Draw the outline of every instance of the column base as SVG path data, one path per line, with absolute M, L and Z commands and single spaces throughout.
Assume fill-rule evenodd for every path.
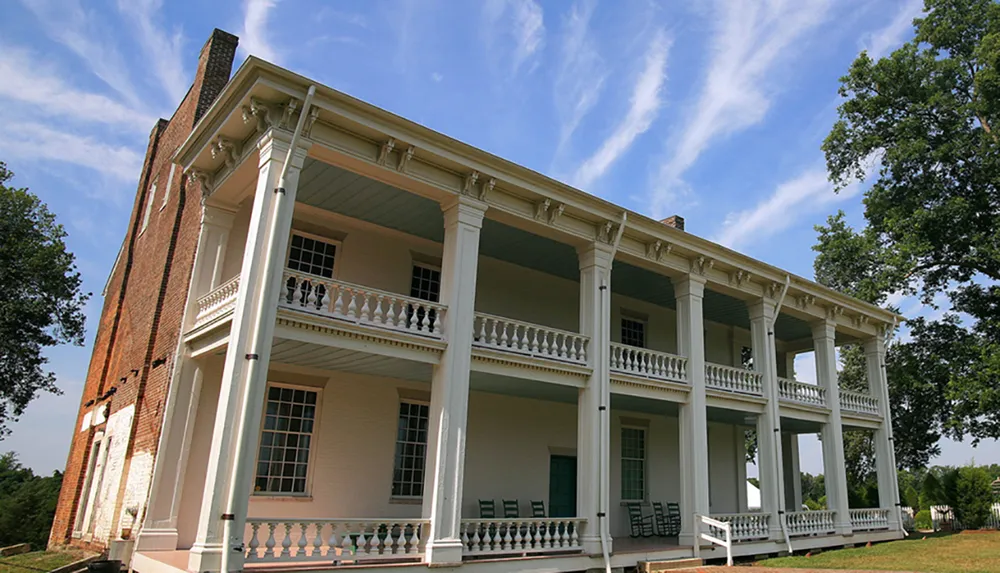
M 684 532 L 682 531 L 678 538 L 678 544 L 681 546 L 686 546 L 691 547 L 695 546 L 696 540 L 695 536 L 690 532 Z
M 176 528 L 144 528 L 140 531 L 136 540 L 135 551 L 171 551 L 177 549 L 178 536 L 178 532 Z
M 433 567 L 461 565 L 464 548 L 464 544 L 459 539 L 440 539 L 427 542 L 424 562 Z
M 586 554 L 591 555 L 603 555 L 603 549 L 600 536 L 590 535 L 581 535 L 579 539 L 580 544 Z M 607 550 L 610 556 L 612 552 L 612 539 L 609 537 L 607 544 Z
M 217 572 L 221 570 L 221 555 L 223 550 L 224 544 L 220 543 L 206 543 L 204 544 L 195 544 L 190 550 L 187 570 L 191 571 L 204 573 L 207 572 Z
M 853 536 L 853 530 L 852 526 L 848 523 L 840 523 L 835 525 L 837 535 L 848 536 Z

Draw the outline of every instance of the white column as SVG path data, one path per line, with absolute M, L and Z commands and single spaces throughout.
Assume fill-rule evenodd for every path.
M 136 550 L 173 550 L 177 548 L 177 520 L 185 472 L 201 387 L 201 369 L 186 353 L 185 344 L 180 339 L 176 349 L 168 396 L 164 408 L 164 425 L 158 446 L 143 523 L 136 544 Z M 221 283 L 221 271 L 235 212 L 229 208 L 205 204 L 203 208 L 200 232 L 194 260 L 183 321 L 185 330 L 193 324 L 197 313 L 197 300 Z
M 767 400 L 764 411 L 758 418 L 758 467 L 761 493 L 762 511 L 770 514 L 771 538 L 780 538 L 782 534 L 781 521 L 785 508 L 780 425 L 779 397 L 777 377 L 777 361 L 773 329 L 776 307 L 776 302 L 765 297 L 749 305 L 754 370 L 762 374 L 763 397 Z
M 429 414 L 429 430 L 426 466 L 427 485 L 423 497 L 423 516 L 431 522 L 425 560 L 433 565 L 460 564 L 462 559 L 461 522 L 469 384 L 480 232 L 487 204 L 466 196 L 459 196 L 443 207 L 445 224 L 441 281 L 441 303 L 447 306 L 442 328 L 449 343 L 433 373 Z
M 588 358 L 592 373 L 585 388 L 580 390 L 578 398 L 577 463 L 577 515 L 587 519 L 587 526 L 580 538 L 586 553 L 601 554 L 600 537 L 600 514 L 608 515 L 610 491 L 600 489 L 609 487 L 610 415 L 609 351 L 610 341 L 610 305 L 612 254 L 611 246 L 601 243 L 596 243 L 579 250 L 580 288 L 580 333 L 589 337 Z
M 782 433 L 782 450 L 784 457 L 784 464 L 785 508 L 786 512 L 801 510 L 802 502 L 801 475 L 797 434 Z
M 885 372 L 885 348 L 881 337 L 877 336 L 866 341 L 864 345 L 870 394 L 878 399 L 882 422 L 874 434 L 875 461 L 879 494 L 880 507 L 890 510 L 889 514 L 890 528 L 894 530 L 900 529 L 901 523 L 899 511 L 899 495 L 892 432 L 892 419 L 891 406 L 889 402 L 887 380 Z
M 201 511 L 195 542 L 191 549 L 188 569 L 194 571 L 216 571 L 221 568 L 221 551 L 229 551 L 229 568 L 234 571 L 242 569 L 243 561 L 242 543 L 265 389 L 276 311 L 277 292 L 290 230 L 299 173 L 306 155 L 305 149 L 300 147 L 289 156 L 289 135 L 271 129 L 259 140 L 259 171 L 240 275 L 240 287 L 233 315 L 213 433 Z M 278 189 L 279 175 L 286 157 L 292 162 L 283 189 Z M 223 539 L 224 521 L 231 521 L 231 539 Z M 228 508 L 230 487 L 237 493 L 231 513 Z
M 795 362 L 796 354 L 788 350 L 784 355 L 785 359 L 786 371 L 786 377 L 790 379 L 796 379 L 795 366 Z
M 745 513 L 749 511 L 748 503 L 747 490 L 746 456 L 747 452 L 746 443 L 746 430 L 744 426 L 736 425 L 734 428 L 734 438 L 736 442 L 736 446 L 737 460 L 736 460 L 738 512 Z
M 852 534 L 850 520 L 848 494 L 843 441 L 843 429 L 841 420 L 837 363 L 835 348 L 835 324 L 832 320 L 826 319 L 812 325 L 817 379 L 818 384 L 825 389 L 830 410 L 829 422 L 822 426 L 821 436 L 823 452 L 825 486 L 829 509 L 836 511 L 835 522 L 837 533 L 844 534 Z
M 690 545 L 694 543 L 693 528 L 695 514 L 706 515 L 710 513 L 707 421 L 703 305 L 705 278 L 697 275 L 688 275 L 673 282 L 676 302 L 678 353 L 687 358 L 687 370 L 691 389 L 687 403 L 681 406 L 679 414 L 680 468 L 682 525 L 681 545 Z

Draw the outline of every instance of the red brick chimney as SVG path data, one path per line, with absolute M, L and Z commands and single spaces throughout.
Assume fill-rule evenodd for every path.
M 682 231 L 685 229 L 685 225 L 684 218 L 678 215 L 673 215 L 660 221 L 664 224 L 674 228 Z

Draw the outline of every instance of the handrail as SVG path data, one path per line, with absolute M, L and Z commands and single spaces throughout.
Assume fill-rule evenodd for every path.
M 725 548 L 726 550 L 727 566 L 733 566 L 732 549 L 732 527 L 730 523 L 714 519 L 708 516 L 696 514 L 694 516 L 694 530 L 695 536 L 694 553 L 694 557 L 700 558 L 700 540 L 705 540 Z M 709 527 L 707 532 L 702 531 L 702 525 Z M 717 534 L 723 534 L 721 537 Z
M 685 383 L 688 379 L 687 370 L 687 358 L 669 353 L 612 342 L 610 342 L 610 370 L 617 372 L 647 378 Z
M 582 334 L 509 318 L 483 313 L 476 311 L 473 320 L 473 345 L 479 347 L 552 360 L 563 361 L 583 365 L 587 364 L 589 337 Z

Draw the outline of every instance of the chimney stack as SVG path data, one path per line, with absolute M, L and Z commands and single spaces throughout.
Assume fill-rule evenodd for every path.
M 679 230 L 684 231 L 685 227 L 684 218 L 678 215 L 673 215 L 666 218 L 661 221 L 662 223 Z

